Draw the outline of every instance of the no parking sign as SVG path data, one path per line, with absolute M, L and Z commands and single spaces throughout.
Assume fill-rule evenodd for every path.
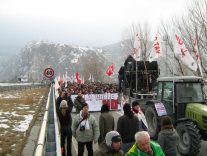
M 54 69 L 52 68 L 46 68 L 44 71 L 44 76 L 48 78 L 52 78 L 54 75 Z

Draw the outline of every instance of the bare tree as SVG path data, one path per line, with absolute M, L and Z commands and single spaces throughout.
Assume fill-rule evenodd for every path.
M 85 81 L 88 81 L 88 79 L 91 73 L 93 76 L 95 81 L 99 81 L 102 82 L 106 81 L 107 78 L 106 77 L 105 71 L 107 67 L 106 63 L 107 63 L 106 59 L 101 55 L 98 55 L 100 54 L 93 52 L 89 51 L 86 53 L 88 53 L 86 57 L 82 57 L 80 61 L 83 63 L 82 69 L 81 73 L 82 73 L 85 79 Z
M 134 39 L 135 34 L 138 33 L 140 35 L 141 41 L 141 52 L 143 60 L 145 60 L 146 61 L 151 49 L 150 48 L 152 44 L 150 39 L 151 33 L 151 29 L 149 25 L 150 24 L 144 23 L 146 24 L 142 25 L 138 23 L 137 25 L 133 24 L 127 28 L 124 32 L 123 36 L 122 37 L 122 43 L 125 50 L 129 52 L 130 55 L 133 51 Z
M 182 18 L 174 18 L 172 19 L 172 23 L 173 27 L 170 28 L 174 31 L 173 37 L 175 34 L 176 33 L 180 34 L 185 44 L 191 55 L 195 58 L 195 50 L 193 44 L 193 39 L 197 40 L 199 51 L 200 51 L 201 61 L 202 70 L 203 70 L 205 74 L 207 71 L 207 64 L 206 66 L 207 56 L 207 28 L 207 0 L 200 0 L 198 1 L 194 1 L 190 3 L 188 3 L 187 8 L 187 14 L 182 16 L 180 17 Z M 178 67 L 178 71 L 179 71 L 181 75 L 186 75 L 185 74 L 190 72 L 194 74 L 195 75 L 200 75 L 200 71 L 194 72 L 192 71 L 183 66 L 181 62 L 177 59 Z M 163 34 L 169 34 L 169 27 L 166 27 L 163 23 L 162 26 L 162 30 Z M 173 41 L 169 41 L 169 47 L 170 47 L 172 51 L 173 53 L 173 49 L 170 44 Z

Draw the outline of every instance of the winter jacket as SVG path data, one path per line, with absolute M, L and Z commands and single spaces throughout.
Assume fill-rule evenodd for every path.
M 177 154 L 177 146 L 179 137 L 175 129 L 164 129 L 166 130 L 161 130 L 158 135 L 158 139 L 157 141 L 160 145 L 162 147 L 163 151 L 164 152 L 166 156 L 176 156 Z
M 93 141 L 93 140 L 97 142 L 99 135 L 99 128 L 94 116 L 89 114 L 88 118 L 85 120 L 88 120 L 90 129 L 84 130 L 85 131 L 80 131 L 80 124 L 79 124 L 81 120 L 80 118 L 80 114 L 78 114 L 74 117 L 72 127 L 72 133 L 74 137 L 75 137 L 78 142 L 88 142 Z
M 129 151 L 128 150 L 127 156 L 150 156 L 150 155 L 142 151 L 138 148 L 136 142 Z M 159 144 L 153 141 L 150 141 L 150 145 L 153 151 L 153 156 L 165 156 L 165 155 L 162 150 L 162 149 Z
M 99 118 L 99 125 L 100 135 L 98 141 L 100 143 L 104 141 L 106 133 L 112 130 L 114 130 L 114 124 L 115 126 L 114 119 L 114 118 L 111 113 L 107 112 L 104 112 L 103 114 L 102 112 Z
M 120 117 L 119 117 L 117 125 L 117 130 L 120 134 L 122 138 L 122 142 L 125 143 L 130 143 L 135 141 L 134 137 L 135 133 L 139 131 L 139 121 L 137 117 L 133 115 L 133 117 L 131 118 L 127 117 L 129 116 L 124 115 Z
M 94 152 L 94 156 L 124 156 L 124 152 L 120 149 L 120 150 L 116 152 L 111 149 L 107 146 L 105 142 L 103 142 L 100 146 L 98 150 Z
M 74 101 L 74 105 L 76 109 L 76 113 L 79 113 L 82 108 L 82 106 L 85 102 L 85 99 L 81 96 L 77 96 Z
M 66 111 L 66 115 L 64 117 L 62 114 L 60 109 L 57 111 L 58 119 L 59 117 L 60 127 L 70 126 L 71 128 L 72 120 L 71 114 L 69 109 L 69 107 Z

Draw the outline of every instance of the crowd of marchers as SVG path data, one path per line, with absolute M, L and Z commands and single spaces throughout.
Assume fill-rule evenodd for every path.
M 73 103 L 71 96 L 71 91 L 64 87 L 59 88 L 59 95 L 56 100 L 56 109 L 59 120 L 60 125 L 61 141 L 61 150 L 62 156 L 72 156 L 72 150 L 71 152 L 72 142 L 72 137 L 73 135 L 78 144 L 78 156 L 83 156 L 85 147 L 86 147 L 89 156 L 157 156 L 176 156 L 177 152 L 176 150 L 176 146 L 178 142 L 178 135 L 176 131 L 173 126 L 170 116 L 163 116 L 161 122 L 161 130 L 159 133 L 157 142 L 150 139 L 150 135 L 148 132 L 148 125 L 144 114 L 139 106 L 139 102 L 135 101 L 131 105 L 127 103 L 124 104 L 123 107 L 124 114 L 119 117 L 117 124 L 117 129 L 115 129 L 115 121 L 113 116 L 109 109 L 108 105 L 102 105 L 101 109 L 101 113 L 99 117 L 99 125 L 96 119 L 93 115 L 89 113 L 89 109 L 88 105 L 82 95 L 82 91 L 77 92 L 78 96 L 76 98 Z M 76 109 L 76 114 L 72 119 L 71 113 L 74 106 Z M 98 143 L 99 147 L 95 152 L 93 149 L 93 145 Z M 66 145 L 65 141 L 67 141 L 67 147 L 65 148 Z M 73 84 L 69 84 L 68 86 L 73 86 Z
M 59 91 L 66 90 L 68 90 L 66 91 L 73 95 L 74 94 L 78 94 L 80 92 L 83 94 L 95 94 L 112 93 L 117 93 L 118 91 L 118 85 L 114 83 L 114 84 L 103 83 L 99 82 L 94 82 L 81 84 L 74 82 L 73 82 L 67 81 L 69 82 L 65 82 L 59 83 L 60 86 Z

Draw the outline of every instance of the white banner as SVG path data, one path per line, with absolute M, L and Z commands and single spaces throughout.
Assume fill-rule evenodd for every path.
M 89 106 L 89 111 L 99 111 L 101 110 L 101 106 L 104 104 L 108 104 L 110 109 L 111 110 L 115 110 L 120 109 L 120 106 L 118 106 L 118 93 L 106 93 L 104 94 L 89 94 L 83 95 L 84 98 L 86 102 Z M 74 101 L 77 96 L 78 95 L 71 95 L 72 100 L 74 103 Z

